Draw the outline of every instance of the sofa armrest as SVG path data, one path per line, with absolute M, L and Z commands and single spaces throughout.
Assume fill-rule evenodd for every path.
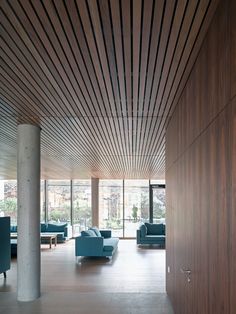
M 136 232 L 137 238 L 137 244 L 140 244 L 141 242 L 141 231 L 139 228 Z
M 64 235 L 66 239 L 71 239 L 72 237 L 72 226 L 71 225 L 67 225 L 64 229 Z
M 78 256 L 101 256 L 103 251 L 103 237 L 99 237 L 83 236 L 79 236 L 75 238 L 75 255 Z
M 112 235 L 111 230 L 100 230 L 101 236 L 105 238 L 110 238 Z

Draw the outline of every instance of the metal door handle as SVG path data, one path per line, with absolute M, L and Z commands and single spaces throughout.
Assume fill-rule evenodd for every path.
M 189 275 L 191 274 L 191 270 L 187 269 L 180 268 L 181 273 Z
M 187 282 L 190 283 L 191 281 L 190 274 L 191 276 L 191 270 L 187 269 L 180 268 L 181 273 L 185 274 L 187 278 Z

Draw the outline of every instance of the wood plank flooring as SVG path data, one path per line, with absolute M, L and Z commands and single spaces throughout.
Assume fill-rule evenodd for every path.
M 146 247 L 138 248 L 134 240 L 120 240 L 118 250 L 112 260 L 104 258 L 80 258 L 77 260 L 74 255 L 74 239 L 64 244 L 59 244 L 56 248 L 48 249 L 48 246 L 42 246 L 42 294 L 41 298 L 33 302 L 27 303 L 18 303 L 16 300 L 16 260 L 12 260 L 12 267 L 7 275 L 7 279 L 4 284 L 4 279 L 0 277 L 0 314 L 31 313 L 76 313 L 83 314 L 96 312 L 96 313 L 123 313 L 144 313 L 148 314 L 157 313 L 169 314 L 173 313 L 165 291 L 165 250 Z

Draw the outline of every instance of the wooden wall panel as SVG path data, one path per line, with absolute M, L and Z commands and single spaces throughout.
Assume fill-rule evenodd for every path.
M 234 313 L 236 306 L 236 302 L 235 298 L 236 292 L 236 265 L 235 260 L 236 262 L 236 244 L 235 246 L 236 238 L 236 164 L 235 160 L 236 158 L 236 135 L 235 137 L 236 131 L 236 101 L 234 98 L 233 103 L 231 114 L 232 118 L 232 124 L 230 136 L 231 140 L 232 149 L 232 153 L 230 157 L 231 163 L 231 176 L 229 179 L 229 184 L 232 190 L 232 196 L 229 200 L 229 205 L 231 209 L 229 212 L 230 228 L 228 232 L 230 241 L 229 246 L 230 258 L 229 262 L 230 272 L 230 313 Z
M 234 249 L 235 237 L 235 208 L 232 204 L 233 190 L 231 183 L 232 160 L 235 168 L 235 154 L 232 143 L 235 133 L 235 104 L 230 104 L 225 109 L 203 133 L 167 172 L 166 180 L 167 184 L 167 265 L 172 270 L 167 276 L 167 289 L 177 313 L 215 313 L 234 313 L 229 310 L 229 304 L 230 289 L 235 292 L 235 253 Z M 180 268 L 192 269 L 191 283 L 187 286 L 186 278 L 180 273 Z
M 233 98 L 236 94 L 236 50 L 236 20 L 235 16 L 236 8 L 236 1 L 231 1 L 230 6 L 230 36 L 231 40 L 230 44 L 231 66 L 230 70 L 231 76 L 231 97 Z
M 235 264 L 236 256 L 236 203 L 235 199 L 236 187 L 236 102 L 233 98 L 235 70 L 233 54 L 235 47 L 232 28 L 236 23 L 230 20 L 233 18 L 232 7 L 234 0 L 220 1 L 220 3 L 191 73 L 167 129 L 166 144 L 167 165 L 166 174 L 167 198 L 167 271 L 169 266 L 171 271 L 167 275 L 167 290 L 177 314 L 235 314 L 236 302 L 236 268 Z M 180 268 L 191 269 L 191 282 L 187 283 L 186 276 L 180 272 Z
M 166 168 L 179 156 L 201 133 L 224 107 L 230 101 L 230 83 L 229 66 L 230 62 L 228 17 L 229 14 L 227 5 L 220 5 L 221 9 L 216 12 L 214 19 L 209 29 L 208 34 L 204 41 L 196 62 L 188 79 L 187 86 L 181 96 L 177 107 L 174 112 L 175 118 L 171 120 L 171 124 L 178 124 L 174 129 L 172 125 L 167 131 L 173 133 L 168 136 L 171 138 L 177 133 L 182 135 L 176 143 L 178 144 L 174 151 L 167 157 Z M 189 110 L 185 109 L 188 103 Z M 177 123 L 172 121 L 177 119 Z

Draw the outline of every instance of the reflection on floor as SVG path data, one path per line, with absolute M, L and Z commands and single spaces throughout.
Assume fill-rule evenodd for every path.
M 112 260 L 104 258 L 79 258 L 77 261 L 74 255 L 74 239 L 65 244 L 61 244 L 50 250 L 47 245 L 42 247 L 42 294 L 41 298 L 33 302 L 25 303 L 20 303 L 16 301 L 16 260 L 12 260 L 12 268 L 7 274 L 7 280 L 0 276 L 0 314 L 15 314 L 48 313 L 79 314 L 95 313 L 112 314 L 140 313 L 151 314 L 169 314 L 173 313 L 167 297 L 165 293 L 165 251 L 155 248 L 157 247 L 138 248 L 134 240 L 120 240 L 118 251 Z

